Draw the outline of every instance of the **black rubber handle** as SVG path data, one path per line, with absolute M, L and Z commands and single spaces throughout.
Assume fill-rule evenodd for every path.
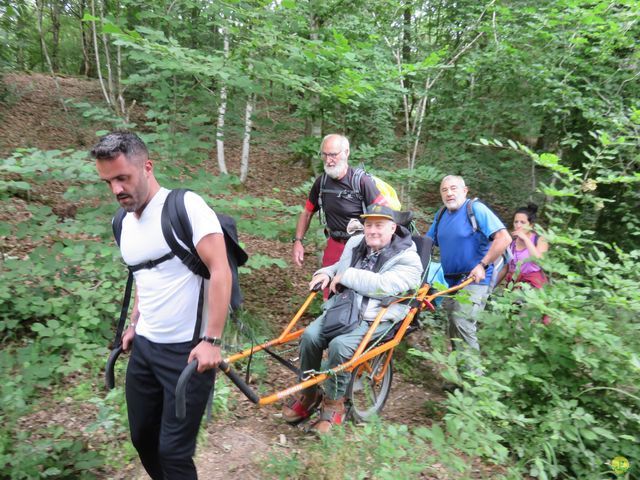
M 223 361 L 219 365 L 218 367 L 241 391 L 253 404 L 258 404 L 260 399 L 259 397 L 235 371 L 231 369 L 227 363 Z
M 113 389 L 115 385 L 114 370 L 114 366 L 116 361 L 120 355 L 123 351 L 122 345 L 119 345 L 111 351 L 106 364 L 105 373 L 105 387 L 109 390 Z
M 191 377 L 197 369 L 198 365 L 198 361 L 194 360 L 185 367 L 178 380 L 175 391 L 176 407 L 176 417 L 179 419 L 184 419 L 186 415 L 186 387 Z M 220 362 L 218 368 L 224 372 L 227 376 L 242 392 L 249 400 L 255 404 L 259 403 L 259 398 L 253 390 L 238 376 L 236 372 L 232 370 L 226 362 Z
M 184 419 L 186 415 L 186 388 L 189 381 L 194 372 L 197 370 L 198 364 L 198 360 L 194 360 L 185 367 L 180 376 L 176 385 L 175 395 L 176 401 L 176 417 L 179 419 Z

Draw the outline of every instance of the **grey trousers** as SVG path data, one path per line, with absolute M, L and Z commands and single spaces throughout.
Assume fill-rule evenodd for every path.
M 448 319 L 448 335 L 451 340 L 453 348 L 460 351 L 463 369 L 471 369 L 476 370 L 475 365 L 469 365 L 470 361 L 475 364 L 478 360 L 479 345 L 477 337 L 477 319 L 480 313 L 484 310 L 488 296 L 489 290 L 489 285 L 479 285 L 471 284 L 463 289 L 461 292 L 468 292 L 468 301 L 460 302 L 456 296 L 448 297 L 443 300 L 442 305 L 447 313 Z
M 371 325 L 369 322 L 363 321 L 352 332 L 335 337 L 328 343 L 322 334 L 322 327 L 325 315 L 321 315 L 306 328 L 301 338 L 300 347 L 300 367 L 303 373 L 309 370 L 319 370 L 323 368 L 329 369 L 350 360 Z M 324 385 L 325 394 L 331 399 L 335 400 L 344 397 L 351 375 L 352 374 L 342 372 L 335 375 L 331 375 Z M 390 329 L 392 322 L 384 321 L 379 324 L 374 333 L 371 340 L 376 340 Z M 328 349 L 328 361 L 326 365 L 322 365 L 322 357 L 324 349 Z M 306 394 L 313 393 L 307 390 Z

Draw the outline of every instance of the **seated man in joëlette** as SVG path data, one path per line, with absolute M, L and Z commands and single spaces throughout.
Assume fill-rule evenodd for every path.
M 421 282 L 423 270 L 422 264 L 409 230 L 396 223 L 396 212 L 385 206 L 371 204 L 361 216 L 364 222 L 364 234 L 353 236 L 348 242 L 338 262 L 317 271 L 310 282 L 311 289 L 319 285 L 324 289 L 328 286 L 335 295 L 323 304 L 323 313 L 305 329 L 300 345 L 300 365 L 302 373 L 321 369 L 323 350 L 328 349 L 328 369 L 350 360 L 381 308 L 380 299 L 418 288 Z M 335 425 L 343 422 L 345 412 L 344 397 L 351 374 L 346 371 L 330 377 L 324 384 L 324 398 L 320 398 L 320 391 L 315 387 L 303 390 L 298 398 L 293 398 L 289 404 L 283 407 L 283 418 L 290 423 L 296 423 L 310 416 L 315 406 L 322 402 L 319 418 L 311 427 L 319 433 L 326 433 Z M 329 332 L 331 311 L 345 296 L 346 289 L 351 289 L 359 318 L 351 331 L 330 338 L 336 331 Z M 388 332 L 392 324 L 403 319 L 409 311 L 408 305 L 394 304 L 388 310 L 374 333 L 372 341 Z

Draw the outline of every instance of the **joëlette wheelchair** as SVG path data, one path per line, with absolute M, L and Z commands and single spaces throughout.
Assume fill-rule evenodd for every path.
M 427 281 L 427 274 L 431 260 L 432 242 L 430 238 L 413 236 L 423 267 L 423 281 L 419 289 L 402 296 L 385 298 L 381 303 L 383 307 L 374 320 L 351 359 L 344 363 L 324 372 L 301 372 L 287 360 L 276 353 L 277 349 L 284 348 L 297 340 L 304 332 L 304 328 L 294 329 L 317 295 L 317 290 L 310 293 L 290 322 L 278 337 L 229 356 L 218 366 L 252 403 L 262 406 L 272 404 L 311 386 L 318 385 L 328 379 L 330 375 L 340 372 L 351 372 L 352 375 L 346 391 L 347 417 L 357 422 L 366 421 L 380 413 L 386 402 L 391 388 L 393 373 L 392 357 L 395 349 L 405 336 L 418 328 L 418 316 L 425 310 L 434 311 L 434 299 L 453 293 L 470 284 L 474 279 L 469 278 L 454 287 L 440 291 L 435 291 Z M 261 351 L 269 354 L 296 374 L 301 381 L 290 387 L 265 396 L 259 396 L 231 366 L 235 363 L 248 358 Z M 397 303 L 410 305 L 410 310 L 403 320 L 396 322 L 387 334 L 375 341 L 371 341 L 374 332 L 382 320 L 388 308 Z M 184 418 L 186 411 L 186 391 L 189 380 L 198 367 L 196 359 L 185 367 L 176 385 L 176 414 L 178 418 Z M 105 374 L 105 383 L 108 388 L 113 388 L 114 382 L 113 366 L 117 358 L 122 351 L 121 347 L 114 349 L 109 357 Z

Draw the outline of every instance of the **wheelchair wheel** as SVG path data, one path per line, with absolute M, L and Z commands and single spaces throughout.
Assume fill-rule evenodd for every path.
M 374 415 L 379 414 L 384 406 L 390 391 L 392 380 L 392 361 L 390 361 L 385 371 L 384 368 L 387 359 L 391 351 L 387 351 L 371 359 L 359 366 L 352 372 L 352 376 L 346 392 L 346 397 L 349 404 L 349 415 L 356 422 L 365 422 L 371 419 Z

